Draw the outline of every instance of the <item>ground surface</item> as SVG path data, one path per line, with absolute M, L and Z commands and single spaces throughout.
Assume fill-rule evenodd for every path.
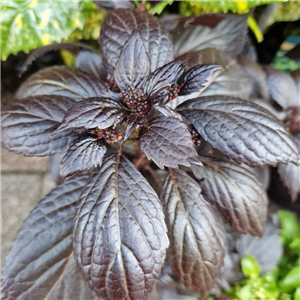
M 46 157 L 41 158 L 35 157 L 26 157 L 12 153 L 2 148 L 1 153 L 1 206 L 2 204 L 1 215 L 1 266 L 3 266 L 5 262 L 5 258 L 11 246 L 12 239 L 14 239 L 22 225 L 23 221 L 27 218 L 31 210 L 35 207 L 36 203 L 46 195 L 55 185 L 48 171 L 48 158 Z

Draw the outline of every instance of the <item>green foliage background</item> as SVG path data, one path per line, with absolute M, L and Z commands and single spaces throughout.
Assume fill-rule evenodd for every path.
M 105 12 L 98 9 L 94 3 L 90 0 L 71 0 L 58 1 L 42 0 L 26 1 L 5 0 L 1 2 L 1 59 L 4 60 L 11 54 L 15 54 L 21 51 L 28 52 L 37 47 L 47 45 L 54 42 L 69 41 L 75 41 L 81 39 L 98 39 L 100 28 Z M 179 6 L 180 14 L 184 15 L 197 14 L 208 12 L 227 12 L 229 11 L 242 14 L 248 12 L 253 7 L 276 2 L 280 6 L 271 22 L 278 20 L 287 20 L 300 18 L 300 9 L 296 9 L 295 5 L 299 5 L 298 1 L 291 3 L 286 0 L 237 0 L 225 1 L 203 0 L 201 1 L 180 1 Z M 146 1 L 134 1 L 136 5 L 142 2 L 149 10 L 153 14 L 161 14 L 167 5 L 171 4 L 175 1 L 170 0 L 163 1 L 151 7 Z M 260 41 L 261 33 L 257 30 L 254 20 L 249 20 L 249 25 Z
M 241 267 L 246 279 L 235 284 L 227 293 L 231 298 L 233 300 L 260 299 L 269 300 L 300 300 L 300 229 L 298 221 L 295 215 L 286 211 L 279 211 L 278 214 L 281 225 L 280 237 L 283 248 L 283 255 L 278 265 L 271 271 L 263 275 L 260 274 L 260 267 L 254 257 L 248 256 L 244 257 L 241 262 Z

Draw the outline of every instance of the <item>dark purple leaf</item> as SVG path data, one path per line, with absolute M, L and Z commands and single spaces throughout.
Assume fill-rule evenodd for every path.
M 183 86 L 180 89 L 179 95 L 188 95 L 197 92 L 201 93 L 203 91 L 210 85 L 212 81 L 214 81 L 217 76 L 221 73 L 220 70 L 223 70 L 223 67 L 219 65 L 209 64 L 211 65 L 198 65 L 192 68 L 183 75 L 179 82 L 179 84 Z M 215 72 L 218 71 L 220 72 Z
M 106 58 L 111 65 L 115 66 L 119 58 L 121 52 L 123 48 L 133 31 L 137 30 L 140 32 L 145 48 L 150 60 L 150 68 L 151 72 L 162 66 L 173 59 L 173 50 L 172 39 L 162 23 L 158 19 L 146 12 L 136 10 L 124 9 L 118 9 L 111 11 L 107 14 L 101 27 L 100 40 L 100 46 Z
M 150 64 L 149 59 L 147 54 L 140 34 L 138 31 L 134 31 L 123 48 L 118 61 L 116 65 L 115 74 L 115 78 L 116 82 L 121 90 L 125 90 L 129 87 L 135 87 L 143 85 L 149 74 L 150 68 Z
M 299 96 L 297 90 L 296 84 L 291 76 L 285 73 L 268 66 L 265 66 L 264 69 L 266 71 L 268 88 L 271 99 L 273 100 L 284 109 L 286 109 L 291 106 L 295 106 L 299 105 Z
M 220 22 L 226 18 L 226 15 L 210 14 L 200 14 L 202 15 L 194 16 L 190 16 L 184 17 L 176 15 L 167 15 L 160 18 L 161 22 L 163 22 L 165 26 L 172 34 L 176 33 L 189 25 L 201 25 L 207 27 L 213 28 L 217 26 Z
M 166 211 L 166 215 L 170 241 L 171 266 L 178 279 L 183 282 L 186 287 L 195 290 L 201 294 L 201 299 L 205 299 L 214 285 L 223 264 L 224 250 L 221 228 L 213 211 L 209 203 L 203 199 L 199 185 L 189 176 L 184 172 L 179 170 L 175 171 L 169 170 L 170 173 L 164 181 L 161 199 Z
M 300 166 L 297 166 L 293 164 L 289 163 L 290 164 L 279 164 L 278 167 L 278 171 L 281 179 L 283 183 L 286 187 L 291 197 L 292 201 L 296 201 L 297 197 L 300 192 Z M 300 154 L 300 134 L 296 135 L 294 135 L 294 140 L 295 140 L 298 147 Z
M 274 165 L 280 162 L 286 163 L 290 162 L 298 164 L 299 160 L 298 150 L 290 135 L 279 121 L 265 109 L 253 103 L 245 101 L 235 97 L 227 96 L 207 96 L 187 101 L 180 105 L 177 110 L 192 123 L 201 136 L 214 147 L 233 160 L 238 163 L 244 163 L 250 166 L 258 166 L 266 164 Z
M 71 145 L 69 150 L 63 158 L 61 162 L 61 175 L 64 176 L 80 171 L 89 170 L 95 167 L 101 166 L 104 156 L 106 152 L 106 147 L 103 141 L 98 139 L 97 137 L 93 137 L 88 135 L 82 135 L 75 140 Z
M 113 100 L 104 99 L 100 98 L 92 98 L 84 101 L 79 102 L 74 105 L 68 110 L 56 132 L 59 132 L 71 128 L 82 128 L 89 129 L 98 127 L 100 129 L 104 129 L 117 124 L 122 123 L 129 112 L 121 103 Z
M 225 19 L 220 22 L 214 27 L 202 25 L 192 25 L 185 27 L 174 35 L 174 40 L 175 56 L 177 57 L 188 52 L 201 50 L 207 48 L 215 48 L 233 57 L 239 55 L 243 49 L 245 43 L 247 32 L 247 15 L 228 15 Z
M 242 68 L 244 71 L 248 79 L 248 83 L 251 87 L 251 92 L 250 97 L 266 99 L 266 100 L 269 99 L 269 95 L 267 83 L 266 79 L 266 75 L 263 69 L 259 64 L 244 56 L 239 56 L 237 60 L 239 64 Z
M 163 66 L 152 73 L 150 75 L 145 85 L 144 89 L 144 93 L 151 96 L 150 97 L 154 103 L 159 103 L 163 102 L 168 95 L 169 89 L 172 85 L 172 84 L 177 82 L 184 71 L 184 61 L 180 60 L 176 60 L 178 61 L 173 61 Z
M 83 176 L 74 176 L 69 178 L 61 185 L 56 188 L 38 203 L 37 207 L 32 211 L 19 232 L 16 239 L 13 241 L 12 248 L 6 259 L 6 263 L 4 269 L 2 287 L 2 296 L 4 300 L 23 299 L 46 299 L 48 294 L 56 287 L 64 273 L 66 268 L 72 257 L 72 238 L 73 220 L 77 201 L 84 186 L 87 180 L 87 175 Z
M 265 232 L 261 238 L 254 237 L 250 235 L 242 235 L 237 241 L 236 246 L 238 254 L 242 257 L 249 255 L 255 257 L 261 268 L 260 272 L 263 273 L 270 271 L 277 265 L 281 257 L 282 253 L 282 248 L 279 235 L 278 230 L 270 219 L 266 224 L 265 228 Z
M 124 141 L 126 141 L 134 130 L 139 128 L 142 126 L 146 125 L 148 122 L 146 117 L 142 117 L 134 115 L 132 115 L 128 118 L 127 123 L 127 124 L 124 136 Z
M 242 68 L 238 65 L 236 61 L 225 54 L 215 49 L 210 48 L 190 53 L 183 56 L 187 61 L 187 68 L 190 69 L 197 65 L 208 65 L 213 64 L 222 66 L 224 70 L 220 70 L 214 74 L 217 78 L 211 77 L 211 81 L 208 81 L 204 90 L 200 90 L 200 92 L 185 96 L 180 96 L 168 103 L 168 105 L 174 109 L 180 104 L 187 100 L 201 96 L 216 95 L 230 95 L 247 99 L 249 98 L 251 91 L 251 87 L 248 82 L 248 78 Z
M 183 119 L 181 115 L 171 108 L 170 107 L 162 106 L 155 105 L 154 108 L 157 111 L 163 115 L 167 117 L 171 117 L 179 119 L 181 121 L 183 121 Z
M 27 70 L 28 66 L 32 64 L 33 60 L 34 61 L 41 56 L 45 55 L 46 53 L 51 51 L 66 50 L 76 55 L 79 51 L 81 49 L 88 49 L 90 53 L 90 51 L 94 51 L 94 49 L 87 45 L 80 43 L 73 43 L 64 42 L 60 43 L 55 43 L 37 48 L 32 51 L 28 56 L 26 60 L 19 70 L 20 70 L 21 74 L 23 73 Z
M 257 180 L 261 185 L 266 192 L 268 188 L 270 183 L 270 177 L 271 175 L 269 166 L 266 165 L 264 166 L 253 168 L 249 168 L 248 166 L 249 171 L 254 175 Z
M 113 155 L 105 160 L 101 168 L 91 175 L 86 187 L 81 196 L 76 213 L 73 237 L 73 246 L 76 260 L 87 283 L 103 299 L 144 299 L 146 295 L 152 288 L 155 280 L 159 278 L 169 243 L 167 235 L 163 211 L 159 199 L 147 181 L 131 163 L 124 157 Z
M 77 57 L 76 62 L 76 67 L 80 69 L 85 72 L 93 75 L 98 79 L 106 80 L 107 74 L 106 68 L 105 68 L 103 60 L 100 54 L 89 51 L 80 51 Z
M 72 254 L 72 257 L 69 262 L 65 270 L 64 275 L 57 283 L 55 287 L 51 292 L 47 298 L 47 299 L 64 300 L 100 300 L 84 281 L 79 269 L 76 264 L 76 261 Z M 34 300 L 36 299 L 31 299 Z
M 30 97 L 23 99 L 17 101 L 2 110 L 2 146 L 17 153 L 21 153 L 28 156 L 39 156 L 52 155 L 56 153 L 62 153 L 66 151 L 70 143 L 74 138 L 68 130 L 53 137 L 51 135 L 62 120 L 64 115 L 71 105 L 75 103 L 75 101 L 66 97 L 51 95 L 41 95 L 43 96 Z
M 292 71 L 291 74 L 296 84 L 297 92 L 298 95 L 298 99 L 300 99 L 300 67 L 299 69 Z M 299 105 L 299 102 L 298 103 Z
M 34 74 L 25 81 L 18 90 L 16 94 L 16 98 L 25 98 L 30 96 L 45 95 L 56 95 L 68 97 L 78 101 L 92 97 L 104 97 L 116 99 L 117 98 L 117 94 L 107 92 L 104 86 L 97 78 L 92 75 L 75 68 L 73 68 L 62 66 L 58 66 L 45 69 Z
M 162 116 L 158 116 L 151 120 L 148 125 L 144 126 L 141 130 L 139 136 L 141 149 L 146 155 L 148 159 L 153 161 L 159 168 L 163 169 L 165 167 L 178 168 L 178 165 L 191 166 L 191 163 L 199 163 L 198 156 L 192 141 L 191 135 L 186 125 L 179 120 L 175 118 Z
M 192 166 L 193 173 L 199 181 L 205 199 L 216 206 L 221 215 L 228 221 L 230 225 L 240 233 L 249 234 L 257 236 L 262 236 L 267 214 L 267 204 L 268 206 L 267 196 L 263 188 L 250 171 L 243 167 L 229 162 L 223 162 L 211 161 L 207 159 L 201 159 L 205 167 Z
M 132 1 L 126 0 L 119 1 L 115 0 L 106 1 L 102 0 L 93 0 L 93 1 L 100 9 L 104 9 L 106 10 L 110 9 L 127 8 L 134 8 L 134 5 Z

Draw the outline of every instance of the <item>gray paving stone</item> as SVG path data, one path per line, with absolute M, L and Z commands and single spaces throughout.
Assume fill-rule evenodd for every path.
M 1 180 L 2 186 L 1 200 L 2 208 L 2 224 L 1 265 L 5 263 L 4 259 L 10 249 L 12 240 L 16 237 L 17 233 L 21 227 L 23 222 L 28 216 L 31 210 L 36 206 L 37 202 L 41 199 L 53 188 L 54 184 L 51 184 L 51 179 L 50 175 L 43 173 L 39 174 L 21 173 L 14 173 L 2 172 L 2 176 Z
M 47 157 L 26 157 L 22 155 L 13 153 L 3 148 L 1 148 L 1 170 L 4 171 L 18 171 L 39 172 L 46 172 L 48 169 L 48 162 L 49 158 Z

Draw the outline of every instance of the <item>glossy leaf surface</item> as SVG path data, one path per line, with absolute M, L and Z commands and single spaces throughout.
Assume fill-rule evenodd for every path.
M 145 48 L 150 60 L 150 68 L 151 72 L 162 66 L 173 59 L 173 47 L 171 38 L 164 26 L 159 20 L 148 13 L 136 10 L 124 9 L 117 9 L 109 12 L 106 16 L 101 28 L 100 39 L 100 45 L 103 52 L 108 61 L 111 65 L 115 66 L 118 60 L 123 47 L 129 38 L 133 31 L 137 30 L 140 32 Z
M 207 48 L 214 48 L 234 57 L 241 53 L 246 39 L 247 29 L 247 16 L 245 15 L 240 16 L 234 15 L 228 15 L 225 19 L 221 21 L 214 27 L 199 25 L 190 25 L 177 32 L 174 36 L 174 40 L 175 56 L 179 56 L 188 52 L 201 50 Z
M 245 234 L 249 234 L 257 236 L 262 236 L 267 214 L 267 196 L 261 185 L 256 179 L 252 173 L 245 168 L 229 162 L 221 162 L 206 160 L 202 160 L 204 167 L 192 166 L 194 174 L 198 180 L 206 200 L 217 206 L 218 210 L 223 217 L 228 221 L 231 226 L 239 232 Z
M 161 199 L 166 211 L 167 222 L 170 238 L 171 268 L 178 278 L 186 287 L 195 290 L 201 294 L 201 299 L 204 299 L 208 294 L 213 286 L 223 264 L 224 248 L 221 229 L 214 213 L 209 203 L 205 201 L 201 194 L 201 190 L 198 184 L 189 176 L 184 172 L 180 170 L 171 172 L 164 181 Z
M 278 166 L 278 170 L 280 177 L 280 178 L 288 190 L 289 193 L 292 201 L 296 201 L 297 197 L 300 192 L 300 166 L 297 166 L 293 164 L 289 163 L 290 164 L 279 164 Z M 295 140 L 298 147 L 300 154 L 300 134 L 296 135 L 297 134 L 293 135 L 293 136 Z
M 62 176 L 66 176 L 66 175 L 74 173 L 78 171 L 90 170 L 94 167 L 98 167 L 101 166 L 104 156 L 106 152 L 106 147 L 103 141 L 97 138 L 86 135 L 82 135 L 73 142 L 70 147 L 68 151 L 61 161 L 61 170 L 60 172 Z
M 143 85 L 149 74 L 150 68 L 150 64 L 148 56 L 142 40 L 141 36 L 138 31 L 134 31 L 128 40 L 123 49 L 121 53 L 118 61 L 116 65 L 115 74 L 115 79 L 118 85 L 121 90 L 125 90 L 129 87 L 136 87 L 139 85 Z
M 210 64 L 210 65 L 201 65 L 196 66 L 185 73 L 183 77 L 181 78 L 180 83 L 182 86 L 180 90 L 179 95 L 186 95 L 191 94 L 197 92 L 201 93 L 217 76 L 221 72 L 215 72 L 222 69 L 222 67 L 223 66 Z
M 206 49 L 189 53 L 181 57 L 187 59 L 187 68 L 190 69 L 198 65 L 221 65 L 223 68 L 213 74 L 209 81 L 207 81 L 205 88 L 192 95 L 180 96 L 168 103 L 168 106 L 175 108 L 182 103 L 187 100 L 199 97 L 200 93 L 202 96 L 215 95 L 231 95 L 245 99 L 248 99 L 251 93 L 251 87 L 248 82 L 249 80 L 242 68 L 238 65 L 236 61 L 225 54 L 213 48 L 208 48 Z
M 284 109 L 294 105 L 299 105 L 299 97 L 296 84 L 291 76 L 285 73 L 268 66 L 264 67 L 265 72 L 266 70 L 267 81 L 270 97 L 278 104 Z
M 68 97 L 43 95 L 44 96 L 29 97 L 25 99 L 19 100 L 12 104 L 2 110 L 2 146 L 17 153 L 21 153 L 30 156 L 34 155 L 39 156 L 51 155 L 57 153 L 62 153 L 66 151 L 70 143 L 74 138 L 68 130 L 53 137 L 51 135 L 59 124 L 68 108 L 76 102 Z
M 63 119 L 61 124 L 58 129 L 57 132 L 63 131 L 70 128 L 82 128 L 89 129 L 98 127 L 100 129 L 104 129 L 117 124 L 121 123 L 129 112 L 121 103 L 113 100 L 104 99 L 100 98 L 92 98 L 87 100 L 79 102 L 72 106 L 67 112 Z
M 103 60 L 100 54 L 94 52 L 83 50 L 84 51 L 80 51 L 77 57 L 76 62 L 76 67 L 87 73 L 91 74 L 100 80 L 101 79 L 105 80 L 106 78 L 107 73 L 103 64 Z
M 256 259 L 259 264 L 261 268 L 261 272 L 264 273 L 272 270 L 278 263 L 281 257 L 282 253 L 282 247 L 279 236 L 278 230 L 274 224 L 269 220 L 268 221 L 265 226 L 265 232 L 261 238 L 254 237 L 248 234 L 244 235 L 241 235 L 236 244 L 236 249 L 241 258 L 247 255 L 252 255 Z
M 159 277 L 169 242 L 167 237 L 163 211 L 159 199 L 147 181 L 131 163 L 126 158 L 113 155 L 105 160 L 101 168 L 92 174 L 80 198 L 77 210 L 73 236 L 73 246 L 77 262 L 86 281 L 92 289 L 96 291 L 97 295 L 103 299 L 144 299 L 148 291 L 152 289 L 155 280 Z
M 47 299 L 47 295 L 58 285 L 63 274 L 72 257 L 72 238 L 73 220 L 77 201 L 88 177 L 87 176 L 76 176 L 68 178 L 64 183 L 56 188 L 42 200 L 38 204 L 36 208 L 32 211 L 22 227 L 12 245 L 12 249 L 6 259 L 4 270 L 2 286 L 2 296 L 4 300 L 23 299 Z
M 257 166 L 265 164 L 275 164 L 281 162 L 285 163 L 289 162 L 298 163 L 299 159 L 298 150 L 290 135 L 279 121 L 272 115 L 268 111 L 257 105 L 234 97 L 226 96 L 207 96 L 187 101 L 180 105 L 177 110 L 193 124 L 201 136 L 214 147 L 238 163 L 244 163 L 250 166 Z
M 150 95 L 151 100 L 155 103 L 161 103 L 166 97 L 172 84 L 177 82 L 184 71 L 184 62 L 180 60 L 176 60 L 169 63 L 163 66 L 152 73 L 150 75 L 145 85 L 144 90 L 145 94 Z
M 148 159 L 153 161 L 159 168 L 163 169 L 165 166 L 173 168 L 178 168 L 178 164 L 189 167 L 192 163 L 198 163 L 198 156 L 192 141 L 190 133 L 186 125 L 176 118 L 170 117 L 160 116 L 155 118 L 147 125 L 142 128 L 140 132 L 140 145 L 141 149 L 146 155 Z
M 99 97 L 104 96 L 110 98 L 116 98 L 115 94 L 106 92 L 104 86 L 97 78 L 92 75 L 75 68 L 61 66 L 44 69 L 38 72 L 29 77 L 21 86 L 18 90 L 16 96 L 19 99 L 31 96 L 44 95 L 56 95 L 68 97 L 78 101 L 92 97 Z
M 72 255 L 63 275 L 58 282 L 54 288 L 46 299 L 49 300 L 67 300 L 65 299 L 72 300 L 101 300 L 96 295 L 89 287 L 85 282 L 83 278 L 77 265 L 73 255 Z

